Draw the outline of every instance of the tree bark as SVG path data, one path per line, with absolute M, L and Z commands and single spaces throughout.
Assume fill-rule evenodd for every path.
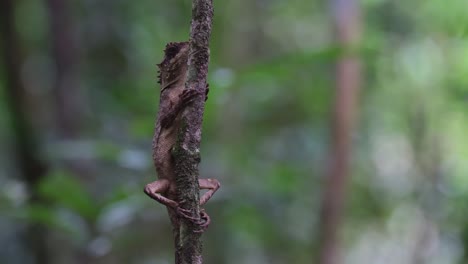
M 11 126 L 14 138 L 14 154 L 19 171 L 27 186 L 29 194 L 29 203 L 44 203 L 38 194 L 36 188 L 38 184 L 45 176 L 47 169 L 46 164 L 40 159 L 38 143 L 32 124 L 33 115 L 28 107 L 28 93 L 22 82 L 21 77 L 22 56 L 20 50 L 20 41 L 14 26 L 15 22 L 13 0 L 2 0 L 0 3 L 0 27 L 2 40 L 2 55 L 5 67 L 6 93 L 6 101 L 11 117 Z M 44 264 L 48 263 L 48 255 L 46 243 L 46 227 L 38 223 L 30 223 L 27 228 L 25 241 L 34 257 L 37 264 Z
M 351 137 L 355 120 L 356 104 L 359 88 L 361 84 L 361 68 L 358 56 L 355 52 L 360 38 L 360 14 L 357 0 L 331 0 L 332 12 L 338 45 L 342 48 L 343 52 L 342 57 L 340 57 L 336 67 L 336 89 L 335 102 L 331 132 L 331 148 L 324 193 L 323 196 L 321 216 L 321 230 L 319 263 L 324 264 L 336 264 L 340 263 L 339 249 L 339 238 L 338 231 L 341 224 L 347 179 L 350 174 L 349 164 L 351 151 Z
M 200 161 L 200 148 L 202 123 L 205 101 L 205 94 L 207 86 L 207 78 L 209 59 L 209 43 L 212 26 L 213 9 L 212 0 L 193 0 L 192 5 L 192 15 L 190 39 L 190 53 L 188 61 L 188 74 L 185 89 L 195 89 L 199 92 L 199 96 L 182 112 L 182 125 L 178 132 L 178 140 L 174 148 L 174 154 L 177 194 L 178 201 L 184 201 L 182 208 L 191 210 L 192 217 L 200 220 L 199 193 L 199 189 L 198 180 L 199 176 L 198 165 Z M 201 233 L 197 231 L 198 227 L 191 221 L 181 218 L 176 237 L 176 264 L 200 264 L 203 262 L 202 257 L 202 248 Z

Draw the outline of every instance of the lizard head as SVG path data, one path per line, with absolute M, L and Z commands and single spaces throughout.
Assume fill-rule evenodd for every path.
M 188 42 L 172 42 L 167 44 L 165 50 L 164 49 L 165 55 L 163 61 L 158 65 L 159 69 L 158 83 L 162 84 L 161 85 L 161 90 L 168 88 L 168 85 L 179 81 L 186 81 L 184 80 L 179 80 L 181 75 L 185 77 L 185 72 L 183 72 L 187 70 L 187 63 L 189 51 L 190 47 Z

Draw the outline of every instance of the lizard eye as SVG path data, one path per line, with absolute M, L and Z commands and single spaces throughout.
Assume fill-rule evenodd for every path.
M 188 45 L 188 43 L 186 42 L 171 42 L 167 44 L 165 50 L 165 56 L 164 61 L 169 61 L 177 55 L 184 46 Z
M 180 48 L 180 46 L 178 45 L 170 45 L 173 43 L 171 43 L 167 45 L 165 52 L 166 60 L 169 60 L 175 57 L 175 55 L 179 52 Z

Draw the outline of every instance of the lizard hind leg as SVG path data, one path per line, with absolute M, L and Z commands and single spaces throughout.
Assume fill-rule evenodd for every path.
M 160 179 L 156 181 L 151 183 L 150 183 L 145 186 L 144 191 L 149 197 L 155 200 L 164 205 L 174 208 L 178 207 L 178 203 L 174 201 L 163 196 L 162 193 L 164 193 L 168 190 L 170 185 L 170 181 L 166 179 Z
M 218 180 L 214 179 L 199 179 L 199 183 L 200 189 L 207 190 L 209 190 L 201 197 L 200 201 L 200 205 L 204 205 L 214 194 L 220 187 L 220 183 Z
M 191 216 L 192 212 L 190 209 L 186 209 L 178 207 L 176 211 L 178 215 L 186 219 L 191 222 L 199 228 L 193 231 L 196 233 L 203 233 L 208 227 L 211 222 L 211 218 L 209 216 L 204 210 L 205 209 L 200 209 L 200 218 L 198 218 Z

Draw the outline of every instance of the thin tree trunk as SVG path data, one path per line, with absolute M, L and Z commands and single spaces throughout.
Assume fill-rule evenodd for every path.
M 54 97 L 56 108 L 57 122 L 59 137 L 65 139 L 75 138 L 79 133 L 82 121 L 82 97 L 78 86 L 79 80 L 77 72 L 78 62 L 78 52 L 76 40 L 76 32 L 72 22 L 68 0 L 47 0 L 49 10 L 50 26 L 50 33 L 52 41 L 52 46 L 53 58 L 55 62 L 55 72 Z
M 188 63 L 189 66 L 186 84 L 186 89 L 196 89 L 201 93 L 194 102 L 183 111 L 182 116 L 182 125 L 178 132 L 179 138 L 175 146 L 174 153 L 177 195 L 178 201 L 186 201 L 183 205 L 184 209 L 189 209 L 192 213 L 192 217 L 200 219 L 199 194 L 199 189 L 198 180 L 199 176 L 198 165 L 200 161 L 200 147 L 202 122 L 205 102 L 204 97 L 207 85 L 206 81 L 207 77 L 209 60 L 209 40 L 211 35 L 213 11 L 212 0 L 193 0 L 192 5 L 192 17 L 190 39 L 190 53 Z M 197 232 L 198 227 L 191 221 L 181 218 L 176 237 L 176 264 L 200 264 L 203 262 L 202 257 L 202 248 L 201 233 Z
M 29 203 L 43 203 L 36 190 L 37 184 L 42 180 L 46 173 L 47 166 L 39 157 L 38 142 L 34 133 L 32 122 L 33 114 L 28 107 L 27 99 L 28 95 L 26 90 L 21 80 L 21 70 L 22 58 L 20 50 L 20 42 L 15 27 L 14 8 L 12 0 L 2 0 L 0 3 L 0 27 L 2 40 L 2 56 L 4 60 L 5 68 L 6 91 L 7 103 L 11 116 L 11 127 L 14 134 L 14 141 L 16 161 L 19 171 L 27 186 L 29 193 Z M 45 237 L 46 239 L 46 227 L 40 224 L 32 223 L 27 227 L 25 240 L 37 264 L 45 264 L 49 263 Z
M 350 173 L 349 165 L 351 150 L 351 138 L 355 120 L 356 107 L 356 103 L 358 96 L 358 91 L 361 84 L 361 68 L 358 55 L 353 53 L 359 41 L 360 35 L 360 14 L 357 0 L 331 0 L 335 30 L 338 43 L 342 48 L 344 53 L 340 57 L 336 67 L 336 89 L 335 102 L 331 132 L 331 148 L 325 187 L 322 204 L 321 219 L 321 230 L 320 251 L 319 263 L 324 264 L 340 264 L 339 243 L 339 230 L 344 206 L 346 183 Z
M 55 76 L 52 96 L 53 96 L 55 120 L 55 129 L 58 143 L 69 142 L 73 143 L 78 140 L 82 132 L 84 109 L 83 96 L 80 89 L 79 70 L 79 55 L 80 51 L 78 47 L 77 37 L 77 33 L 70 6 L 70 0 L 46 0 L 49 14 L 49 29 L 52 46 L 51 52 L 54 63 L 54 70 Z M 65 160 L 61 160 L 63 167 L 77 178 L 83 182 L 92 175 L 87 168 L 84 161 L 78 159 L 70 160 L 65 157 Z M 95 260 L 83 249 L 76 251 L 75 258 L 77 263 L 91 263 Z M 91 232 L 95 234 L 93 223 L 87 220 L 87 225 Z
M 56 132 L 59 143 L 66 141 L 74 141 L 78 140 L 83 130 L 83 123 L 85 105 L 83 95 L 79 83 L 79 50 L 77 40 L 76 31 L 71 14 L 70 1 L 66 0 L 47 0 L 49 12 L 50 37 L 52 41 L 52 57 L 55 63 L 54 68 L 55 76 L 53 88 L 53 95 Z M 83 181 L 91 173 L 89 173 L 83 160 L 65 160 L 64 166 Z

